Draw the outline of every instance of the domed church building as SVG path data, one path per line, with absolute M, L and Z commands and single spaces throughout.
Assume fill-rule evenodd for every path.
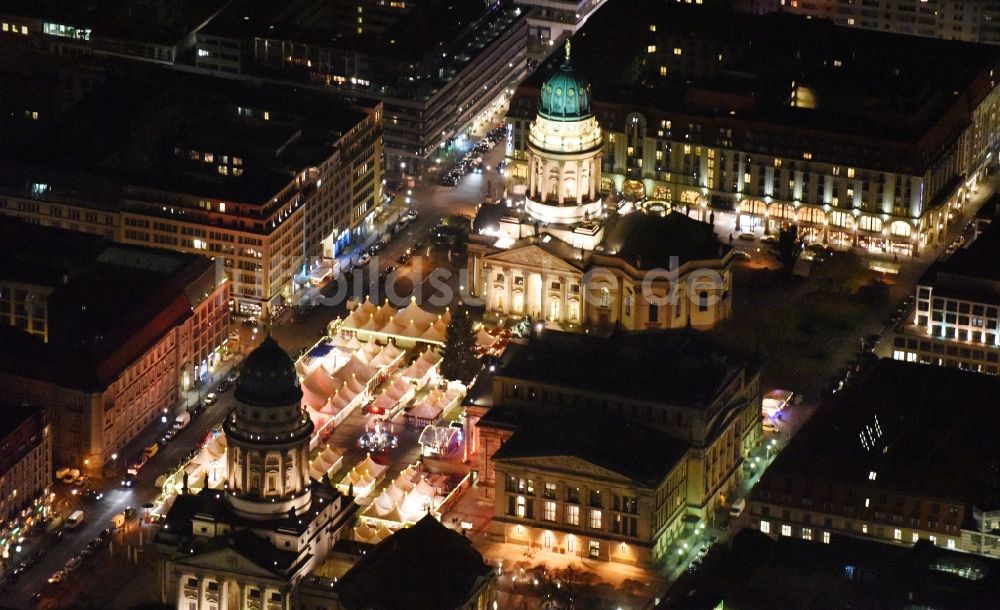
M 601 197 L 601 163 L 605 144 L 600 125 L 591 110 L 592 93 L 589 81 L 572 66 L 569 41 L 562 62 L 540 87 L 537 111 L 527 130 L 524 158 L 510 158 L 511 171 L 519 184 L 508 200 L 480 204 L 469 241 L 469 296 L 482 300 L 489 314 L 549 322 L 566 329 L 629 330 L 690 327 L 708 329 L 731 314 L 731 269 L 735 254 L 717 239 L 712 225 L 648 203 L 608 203 Z
M 600 183 L 602 142 L 601 130 L 590 108 L 590 84 L 575 71 L 570 62 L 570 44 L 567 40 L 565 59 L 555 74 L 542 86 L 540 103 L 536 119 L 531 125 L 528 138 L 528 189 L 525 206 L 528 213 L 542 222 L 570 224 L 597 218 L 601 211 Z
M 270 335 L 246 359 L 234 394 L 235 406 L 225 419 L 227 477 L 224 490 L 206 488 L 196 495 L 183 493 L 177 497 L 156 537 L 157 548 L 165 555 L 161 576 L 162 600 L 181 610 L 287 610 L 294 607 L 298 584 L 322 563 L 359 508 L 350 498 L 342 496 L 328 480 L 310 480 L 308 463 L 313 424 L 300 406 L 302 394 L 292 359 Z

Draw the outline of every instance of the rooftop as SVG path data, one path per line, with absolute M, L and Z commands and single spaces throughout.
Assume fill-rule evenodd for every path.
M 605 230 L 605 235 L 598 250 L 624 259 L 639 268 L 671 268 L 671 259 L 676 258 L 679 265 L 690 261 L 722 258 L 730 248 L 717 239 L 711 224 L 693 219 L 680 212 L 675 211 L 665 216 L 638 211 L 634 211 L 623 216 L 612 215 Z
M 492 579 L 492 569 L 472 546 L 469 539 L 443 525 L 428 514 L 412 527 L 400 530 L 366 553 L 359 562 L 338 581 L 336 587 L 342 606 L 351 610 L 449 610 L 463 607 L 484 579 Z
M 763 477 L 764 484 L 772 477 L 796 479 L 972 503 L 990 511 L 1000 505 L 1000 486 L 985 465 L 1000 462 L 1000 448 L 993 440 L 1000 432 L 1000 420 L 996 417 L 1000 382 L 998 377 L 956 369 L 883 359 L 819 410 L 782 451 Z M 870 480 L 870 472 L 877 472 L 876 480 Z
M 828 21 L 775 13 L 759 16 L 669 2 L 643 3 L 614 0 L 594 15 L 573 39 L 573 64 L 588 74 L 594 90 L 594 113 L 604 127 L 624 131 L 626 115 L 636 109 L 648 118 L 647 134 L 672 132 L 664 138 L 713 145 L 724 139 L 728 148 L 801 158 L 804 147 L 818 141 L 811 153 L 812 160 L 859 166 L 892 164 L 917 174 L 937 160 L 938 151 L 970 117 L 970 112 L 992 89 L 989 73 L 1000 65 L 1000 50 L 983 45 L 838 27 Z M 529 81 L 525 91 L 537 91 L 555 66 L 542 66 Z M 534 112 L 533 104 L 514 104 L 515 113 Z M 661 128 L 660 121 L 672 121 L 671 128 Z
M 328 75 L 342 78 L 341 87 L 381 96 L 426 100 L 522 16 L 523 12 L 509 0 L 488 3 L 435 0 L 401 3 L 376 2 L 371 0 L 332 0 L 319 4 L 310 0 L 276 3 L 265 0 L 242 0 L 232 3 L 206 26 L 204 32 L 229 38 L 278 41 L 273 47 L 278 48 L 283 41 L 327 50 L 321 55 L 331 57 L 330 63 L 313 60 L 305 66 L 277 53 L 260 53 L 250 70 L 271 75 L 281 69 L 283 78 L 296 77 L 306 82 L 313 74 L 319 81 Z
M 483 418 L 493 426 L 501 420 L 515 429 L 514 433 L 494 454 L 494 460 L 564 456 L 572 456 L 622 475 L 650 488 L 655 488 L 685 455 L 690 445 L 637 423 L 613 417 L 554 417 L 550 414 L 524 414 L 522 408 L 511 418 L 505 418 L 504 407 L 496 407 Z
M 0 351 L 0 370 L 91 391 L 102 389 L 165 333 L 191 314 L 193 304 L 186 289 L 215 267 L 209 258 L 165 250 L 109 243 L 96 236 L 65 230 L 38 226 L 4 216 L 0 220 L 0 231 L 5 237 L 0 243 L 0 279 L 42 287 L 48 322 L 48 344 L 14 327 L 2 326 L 5 349 Z
M 776 608 L 878 608 L 882 609 L 933 608 L 944 610 L 992 609 L 1000 592 L 1000 560 L 945 550 L 924 540 L 912 547 L 902 547 L 845 536 L 832 535 L 829 544 L 783 536 L 775 540 L 752 529 L 743 529 L 734 536 L 729 546 L 716 546 L 697 571 L 678 580 L 667 592 L 656 610 L 713 610 L 722 606 L 744 610 L 770 610 Z
M 728 382 L 744 368 L 756 366 L 752 358 L 716 344 L 701 332 L 690 329 L 673 330 L 651 330 L 615 333 L 608 337 L 546 330 L 525 344 L 513 343 L 506 349 L 513 354 L 497 375 L 502 377 L 535 382 L 634 400 L 707 408 Z M 636 375 L 637 370 L 656 370 L 656 375 Z
M 1000 304 L 1000 223 L 995 222 L 989 224 L 985 230 L 967 247 L 959 249 L 947 259 L 935 262 L 922 277 L 919 284 L 934 287 L 934 296 L 947 296 L 996 304 Z
M 248 204 L 264 205 L 290 183 L 297 172 L 325 161 L 333 154 L 337 140 L 364 119 L 368 102 L 357 108 L 320 91 L 230 80 L 181 72 L 153 66 L 129 64 L 126 68 L 110 70 L 90 88 L 86 88 L 49 120 L 37 122 L 31 146 L 0 145 L 0 155 L 20 164 L 13 170 L 5 170 L 7 188 L 22 192 L 36 182 L 54 185 L 47 193 L 28 193 L 38 198 L 77 199 L 87 196 L 109 199 L 109 208 L 119 204 L 120 183 Z M 149 82 L 157 82 L 158 96 L 148 95 Z M 43 79 L 48 73 L 41 69 L 32 79 Z M 0 90 L 10 76 L 0 73 Z

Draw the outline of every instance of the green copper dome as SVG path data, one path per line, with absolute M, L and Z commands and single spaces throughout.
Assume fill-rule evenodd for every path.
M 570 44 L 567 40 L 565 58 L 559 69 L 542 87 L 539 114 L 548 119 L 558 121 L 577 121 L 587 118 L 591 115 L 590 108 L 590 85 L 585 78 L 575 71 L 570 62 Z

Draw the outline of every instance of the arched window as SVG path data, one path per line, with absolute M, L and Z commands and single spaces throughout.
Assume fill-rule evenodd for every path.
M 608 308 L 610 305 L 610 290 L 606 287 L 601 288 L 601 294 L 600 307 L 604 308 Z
M 709 293 L 703 290 L 699 292 L 699 311 L 703 312 L 708 310 L 709 306 Z

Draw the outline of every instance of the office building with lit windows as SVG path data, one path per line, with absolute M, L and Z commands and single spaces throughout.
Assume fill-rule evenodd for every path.
M 330 257 L 369 234 L 382 199 L 382 111 L 380 102 L 341 103 L 324 93 L 304 90 L 290 96 L 284 87 L 256 85 L 139 66 L 111 74 L 100 72 L 75 96 L 52 84 L 52 94 L 69 98 L 38 120 L 18 121 L 15 140 L 6 146 L 11 162 L 0 171 L 0 213 L 45 225 L 96 233 L 127 243 L 160 247 L 220 258 L 232 281 L 232 310 L 244 315 L 271 316 L 293 300 L 299 287 L 292 279 L 321 257 Z M 26 55 L 24 65 L 32 67 L 34 83 L 54 83 L 56 74 L 45 70 L 45 56 Z M 152 99 L 145 93 L 147 79 L 156 79 L 164 97 Z M 131 124 L 142 125 L 141 134 L 130 132 Z
M 884 350 L 894 359 L 957 368 L 996 375 L 1000 369 L 1000 277 L 996 264 L 997 254 L 1000 250 L 1000 224 L 992 223 L 973 242 L 942 261 L 935 262 L 918 282 L 915 291 L 915 308 L 902 323 L 895 328 Z
M 225 3 L 221 0 L 179 0 L 166 5 L 132 0 L 97 0 L 85 3 L 61 0 L 40 3 L 29 0 L 9 0 L 0 9 L 0 43 L 25 44 L 58 56 L 89 56 L 105 59 L 135 61 L 169 66 L 181 61 L 192 46 L 195 32 Z
M 181 393 L 206 376 L 222 357 L 220 349 L 228 333 L 230 317 L 228 303 L 230 283 L 220 265 L 205 257 L 157 249 L 113 243 L 93 235 L 31 224 L 0 216 L 0 306 L 0 339 L 5 348 L 0 354 L 0 391 L 8 400 L 52 409 L 54 464 L 100 475 L 104 466 L 165 409 L 174 405 Z
M 1000 458 L 994 440 L 999 378 L 950 368 L 882 359 L 820 409 L 777 456 L 753 491 L 748 503 L 751 527 L 773 537 L 788 536 L 824 542 L 837 533 L 861 537 L 895 545 L 910 545 L 926 540 L 940 547 L 990 555 L 1000 554 L 1000 497 L 996 492 L 992 465 Z
M 512 543 L 612 561 L 647 563 L 658 561 L 676 536 L 701 521 L 714 521 L 716 510 L 726 507 L 745 472 L 744 461 L 761 439 L 759 364 L 754 359 L 715 344 L 698 330 L 619 332 L 608 337 L 544 330 L 524 343 L 511 343 L 492 380 L 491 396 L 466 401 L 466 452 L 495 503 L 494 534 Z
M 314 88 L 346 98 L 372 98 L 384 104 L 384 145 L 386 170 L 393 176 L 417 174 L 431 168 L 472 124 L 489 119 L 498 101 L 504 99 L 527 71 L 527 12 L 512 0 L 463 2 L 355 0 L 326 1 L 320 11 L 309 0 L 299 0 L 278 4 L 265 0 L 229 4 L 196 34 L 195 52 L 197 65 L 213 72 L 228 73 L 303 88 Z
M 732 4 L 738 10 L 760 14 L 779 12 L 830 20 L 840 26 L 934 38 L 991 44 L 1000 44 L 1000 5 L 987 1 L 951 0 L 762 0 L 735 0 Z
M 604 132 L 600 192 L 620 198 L 655 202 L 706 221 L 713 210 L 735 212 L 738 231 L 775 232 L 794 223 L 806 241 L 906 256 L 941 247 L 946 231 L 988 170 L 996 166 L 1000 144 L 1000 91 L 996 88 L 1000 55 L 993 47 L 840 28 L 830 23 L 785 15 L 753 16 L 708 8 L 663 3 L 650 6 L 621 3 L 612 11 L 598 11 L 574 40 L 574 63 L 588 73 L 593 88 L 592 110 Z M 513 191 L 528 190 L 529 135 L 542 82 L 537 76 L 519 89 L 511 103 L 509 153 Z

